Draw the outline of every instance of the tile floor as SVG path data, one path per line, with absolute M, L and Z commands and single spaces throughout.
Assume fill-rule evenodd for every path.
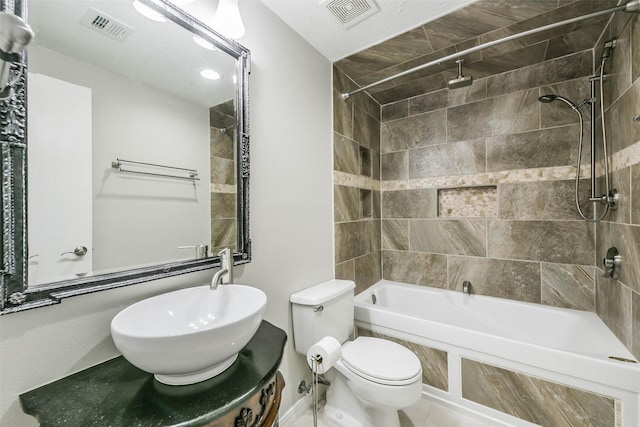
M 421 399 L 418 403 L 410 407 L 400 411 L 400 419 L 402 427 L 491 427 L 491 425 L 475 419 L 451 409 L 425 399 Z M 293 427 L 313 427 L 313 414 L 310 408 L 296 421 Z M 320 410 L 318 416 L 318 427 L 334 427 L 334 424 L 325 418 L 323 413 L 324 401 L 320 403 Z

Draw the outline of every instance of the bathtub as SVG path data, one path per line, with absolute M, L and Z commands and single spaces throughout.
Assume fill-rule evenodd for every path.
M 530 426 L 534 424 L 466 399 L 462 397 L 461 359 L 476 361 L 544 380 L 615 399 L 615 426 L 640 427 L 640 365 L 634 357 L 606 326 L 595 313 L 560 308 L 414 285 L 405 284 L 383 280 L 355 297 L 355 321 L 357 327 L 379 334 L 403 340 L 446 352 L 449 385 L 446 391 L 425 385 L 424 392 L 429 397 L 463 409 L 502 425 Z

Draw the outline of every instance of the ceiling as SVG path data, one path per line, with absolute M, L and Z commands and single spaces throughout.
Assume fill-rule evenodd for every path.
M 382 105 L 446 88 L 447 82 L 457 76 L 456 59 L 437 61 L 448 56 L 456 58 L 455 53 L 485 43 L 615 6 L 618 0 L 478 0 L 474 1 L 452 0 L 375 0 L 382 10 L 345 30 L 318 0 L 261 0 L 320 51 L 334 61 L 335 66 L 359 86 L 365 86 L 429 62 L 436 64 L 430 67 L 370 88 L 366 92 Z M 480 79 L 593 49 L 611 18 L 611 13 L 553 28 L 462 56 L 464 75 Z M 532 72 L 544 72 L 542 68 Z M 339 0 L 357 2 L 362 0 Z
M 234 98 L 236 65 L 235 59 L 222 51 L 205 49 L 194 42 L 192 33 L 171 22 L 156 22 L 144 17 L 133 8 L 131 1 L 97 0 L 29 0 L 29 22 L 35 33 L 32 47 L 37 46 L 51 50 L 129 79 L 189 100 L 207 108 Z M 93 16 L 97 13 L 108 18 L 112 22 L 130 27 L 126 37 L 122 40 L 112 38 L 81 23 L 84 16 Z M 206 17 L 207 10 L 212 16 L 216 6 L 208 0 L 198 0 L 189 4 L 191 10 L 197 9 Z M 222 77 L 218 80 L 206 80 L 199 75 L 202 69 L 215 69 Z
M 470 3 L 476 0 L 374 0 L 380 11 L 349 28 L 345 28 L 329 11 L 323 4 L 323 0 L 260 0 L 322 54 L 333 62 L 355 53 L 412 29 Z

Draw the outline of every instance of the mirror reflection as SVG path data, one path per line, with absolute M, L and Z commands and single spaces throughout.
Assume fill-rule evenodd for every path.
M 28 53 L 28 262 L 30 286 L 210 255 L 222 247 L 235 248 L 237 240 L 236 151 L 236 60 L 175 23 L 165 20 L 152 20 L 140 14 L 131 1 L 29 0 L 29 23 L 36 34 Z

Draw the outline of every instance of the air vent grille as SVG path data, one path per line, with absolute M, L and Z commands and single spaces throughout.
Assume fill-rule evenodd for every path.
M 134 30 L 134 28 L 107 15 L 94 8 L 89 8 L 89 9 L 82 18 L 80 22 L 84 26 L 115 40 L 122 41 L 128 37 Z
M 379 9 L 373 0 L 326 0 L 321 3 L 338 19 L 341 24 L 348 28 L 358 23 L 377 12 Z

